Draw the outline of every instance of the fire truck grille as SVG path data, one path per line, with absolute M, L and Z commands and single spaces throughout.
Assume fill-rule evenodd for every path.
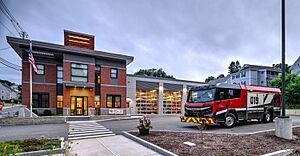
M 205 106 L 201 107 L 185 107 L 185 112 L 186 116 L 191 117 L 204 117 L 205 114 L 211 114 L 212 112 L 212 106 Z

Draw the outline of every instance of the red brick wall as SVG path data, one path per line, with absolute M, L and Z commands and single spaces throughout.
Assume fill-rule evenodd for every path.
M 101 83 L 102 85 L 100 91 L 101 89 L 101 106 L 102 108 L 106 108 L 106 98 L 108 94 L 115 95 L 121 95 L 121 106 L 122 108 L 126 108 L 126 88 L 123 86 L 126 86 L 126 69 L 118 69 L 118 86 L 102 86 L 105 85 L 110 85 L 110 67 L 101 67 Z M 124 87 L 121 87 L 122 86 Z
M 56 108 L 56 73 L 56 65 L 54 64 L 44 64 L 45 74 L 45 82 L 43 83 L 52 83 L 50 84 L 34 84 L 35 82 L 35 75 L 33 70 L 32 73 L 32 81 L 33 79 L 32 92 L 35 93 L 49 93 L 49 107 L 52 108 Z M 30 78 L 29 80 L 30 75 L 29 63 L 23 61 L 22 64 L 22 102 L 23 104 L 28 106 L 29 109 L 30 101 L 30 83 L 29 85 Z
M 101 75 L 101 84 L 110 84 L 110 68 L 108 67 L 102 67 L 101 65 L 101 71 L 100 69 Z
M 35 92 L 44 93 L 49 93 L 49 107 L 52 108 L 56 108 L 56 85 L 37 84 L 33 84 L 33 88 L 32 92 L 35 93 Z M 30 93 L 29 83 L 24 83 L 23 81 L 22 86 L 22 104 L 26 105 L 29 109 L 30 107 L 30 96 L 29 91 Z
M 125 86 L 127 85 L 126 80 L 126 76 L 127 78 L 126 73 L 126 69 L 118 69 L 118 85 Z
M 126 88 L 122 87 L 114 87 L 102 86 L 101 89 L 101 108 L 106 108 L 106 97 L 108 94 L 115 95 L 121 95 L 121 108 L 126 108 Z
M 63 80 L 66 81 L 70 81 L 71 79 L 71 63 L 67 61 L 64 61 L 63 64 Z

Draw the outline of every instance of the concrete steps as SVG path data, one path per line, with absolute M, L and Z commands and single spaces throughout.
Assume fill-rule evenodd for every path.
M 95 122 L 77 122 L 79 123 L 74 122 L 70 122 L 69 125 L 68 141 L 69 140 L 79 140 L 84 139 L 97 138 L 110 136 L 114 136 L 115 134 L 111 131 L 103 126 Z

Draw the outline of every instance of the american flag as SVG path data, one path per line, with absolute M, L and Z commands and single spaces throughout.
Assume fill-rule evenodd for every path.
M 37 72 L 37 68 L 38 69 L 36 64 L 32 53 L 32 50 L 31 47 L 28 51 L 28 60 L 29 62 L 32 66 L 34 70 L 34 72 Z

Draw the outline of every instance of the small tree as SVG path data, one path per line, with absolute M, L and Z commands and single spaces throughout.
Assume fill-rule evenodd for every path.
M 286 102 L 289 104 L 300 104 L 300 91 L 299 93 L 300 87 L 300 76 L 298 76 L 294 74 L 286 74 L 286 82 L 285 80 L 286 88 L 286 95 L 285 93 Z M 282 83 L 281 82 L 281 75 L 279 75 L 279 76 L 270 81 L 270 86 L 278 88 L 281 88 Z
M 223 75 L 225 74 L 220 74 L 217 78 L 217 79 L 226 77 Z
M 167 75 L 165 71 L 164 72 L 162 68 L 161 68 L 157 70 L 158 69 L 153 68 L 151 69 L 141 69 L 138 71 L 134 73 L 134 75 L 138 75 L 149 76 L 156 77 L 169 78 L 176 79 L 172 76 L 174 75 Z
M 209 76 L 209 77 L 205 79 L 205 83 L 207 83 L 212 80 L 215 80 L 215 77 L 213 76 Z

